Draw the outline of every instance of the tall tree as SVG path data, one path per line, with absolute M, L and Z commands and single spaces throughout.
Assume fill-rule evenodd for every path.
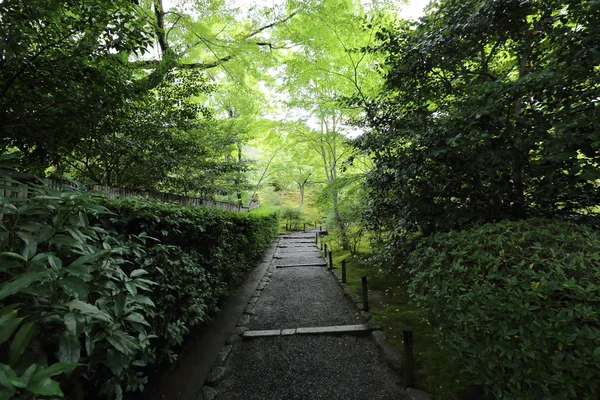
M 521 218 L 531 215 L 577 216 L 596 204 L 600 194 L 597 182 L 599 178 L 600 137 L 595 127 L 600 119 L 597 103 L 600 93 L 598 74 L 600 39 L 598 3 L 593 1 L 562 1 L 470 0 L 459 3 L 447 0 L 431 6 L 426 17 L 418 24 L 402 23 L 395 29 L 381 31 L 378 36 L 381 53 L 387 55 L 385 91 L 366 106 L 371 131 L 359 140 L 359 148 L 372 154 L 376 165 L 368 180 L 373 207 L 372 216 L 397 230 L 430 233 L 436 230 L 459 228 L 481 220 Z

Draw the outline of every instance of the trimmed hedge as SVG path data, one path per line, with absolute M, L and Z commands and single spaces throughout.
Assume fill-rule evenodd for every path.
M 439 326 L 438 339 L 447 351 L 459 359 L 470 371 L 478 376 L 489 392 L 499 399 L 597 399 L 600 391 L 600 234 L 586 227 L 562 221 L 533 219 L 524 221 L 489 224 L 467 231 L 438 234 L 422 240 L 407 260 L 415 272 L 411 288 L 414 299 L 428 312 L 431 322 Z
M 47 186 L 31 185 L 31 199 L 0 198 L 0 325 L 0 399 L 27 399 L 48 396 L 74 399 L 123 398 L 125 392 L 142 391 L 147 383 L 147 369 L 163 361 L 173 361 L 184 336 L 194 327 L 204 324 L 227 295 L 237 287 L 275 236 L 278 228 L 278 211 L 260 211 L 242 214 L 133 199 L 108 201 L 97 193 L 54 190 Z
M 276 237 L 279 223 L 278 209 L 257 209 L 249 213 L 232 213 L 216 209 L 182 206 L 177 204 L 129 198 L 122 201 L 111 201 L 106 204 L 113 215 L 102 220 L 103 225 L 110 226 L 118 232 L 135 236 L 143 233 L 158 240 L 161 245 L 154 245 L 152 239 L 147 239 L 148 257 L 146 270 L 150 271 L 150 276 L 158 285 L 153 290 L 152 296 L 157 308 L 156 314 L 150 321 L 159 333 L 159 338 L 167 343 L 160 347 L 169 359 L 174 358 L 173 346 L 180 344 L 191 328 L 200 324 L 210 315 L 218 311 L 219 302 L 232 293 L 255 265 L 257 260 Z

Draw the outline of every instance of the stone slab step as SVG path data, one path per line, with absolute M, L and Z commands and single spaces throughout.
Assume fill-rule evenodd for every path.
M 276 268 L 284 268 L 303 267 L 327 267 L 327 264 L 325 263 L 315 263 L 311 264 L 292 264 L 280 265 L 276 265 Z
M 355 325 L 346 325 L 317 327 L 306 327 L 287 329 L 263 330 L 249 330 L 244 332 L 242 336 L 244 339 L 248 339 L 264 337 L 291 336 L 292 335 L 343 335 L 347 334 L 354 335 L 366 335 L 371 332 L 371 328 L 363 324 L 357 324 Z

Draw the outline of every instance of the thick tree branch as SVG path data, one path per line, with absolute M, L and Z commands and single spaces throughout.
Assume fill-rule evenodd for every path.
M 296 15 L 297 15 L 297 12 L 293 12 L 283 19 L 281 20 L 275 21 L 271 23 L 261 27 L 254 31 L 246 35 L 245 36 L 244 38 L 248 39 L 276 25 L 281 24 L 286 22 L 292 18 Z
M 155 30 L 157 38 L 162 54 L 166 52 L 168 47 L 166 39 L 165 31 L 164 26 L 164 11 L 163 7 L 162 0 L 154 0 L 153 5 L 154 3 L 154 11 L 156 18 L 157 25 Z
M 220 58 L 216 61 L 209 63 L 179 63 L 175 65 L 175 68 L 184 69 L 198 69 L 200 70 L 213 68 L 219 66 L 223 63 L 231 60 L 234 56 L 229 55 L 224 57 Z M 158 67 L 162 61 L 160 60 L 140 60 L 130 63 L 135 67 L 145 69 L 150 69 Z

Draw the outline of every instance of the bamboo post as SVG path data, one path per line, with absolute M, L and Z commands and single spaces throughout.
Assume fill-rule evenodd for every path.
M 413 348 L 413 334 L 412 329 L 408 328 L 402 330 L 403 335 L 404 349 L 404 353 L 403 357 L 404 363 L 404 387 L 414 387 L 414 371 Z
M 346 260 L 343 260 L 342 263 L 342 283 L 346 283 Z
M 367 312 L 369 311 L 368 292 L 368 285 L 367 276 L 364 276 L 360 279 L 362 280 L 362 284 L 363 304 L 363 310 Z
M 316 233 L 315 236 L 315 244 L 318 244 L 318 233 Z
M 332 251 L 329 251 L 328 257 L 329 261 L 329 268 L 333 268 L 332 253 Z

